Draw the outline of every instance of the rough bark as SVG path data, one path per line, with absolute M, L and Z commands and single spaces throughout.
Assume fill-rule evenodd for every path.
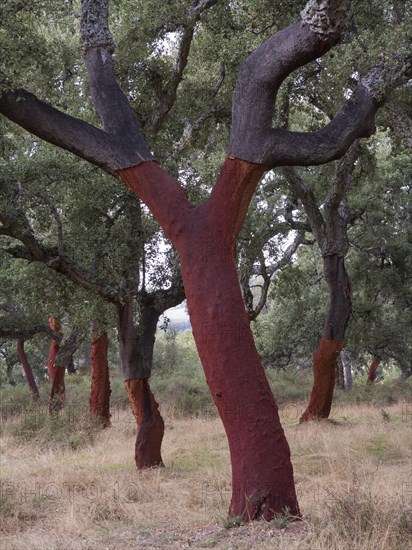
M 104 427 L 110 426 L 110 397 L 111 393 L 109 372 L 108 359 L 108 334 L 105 332 L 100 335 L 93 333 L 92 337 L 91 358 L 92 378 L 89 402 L 90 410 L 90 414 L 97 417 L 101 420 Z
M 164 430 L 164 422 L 158 409 L 158 405 L 154 398 L 149 386 L 148 379 L 151 374 L 154 341 L 159 314 L 154 307 L 142 305 L 140 312 L 140 318 L 138 327 L 134 324 L 133 313 L 133 301 L 117 305 L 117 320 L 121 361 L 126 390 L 130 405 L 137 421 L 138 431 L 135 446 L 135 462 L 138 469 L 155 467 L 163 465 L 161 457 L 161 447 Z
M 25 374 L 25 376 L 31 392 L 33 400 L 39 400 L 40 396 L 36 381 L 34 377 L 32 369 L 25 352 L 24 345 L 24 339 L 20 338 L 17 342 L 17 352 L 22 366 Z
M 125 386 L 128 398 L 139 428 L 135 445 L 135 457 L 136 467 L 140 469 L 158 467 L 163 465 L 161 454 L 161 448 L 164 432 L 164 422 L 152 393 L 147 379 L 130 379 L 125 381 Z
M 367 383 L 368 385 L 373 384 L 376 378 L 376 375 L 378 367 L 381 361 L 381 358 L 377 356 L 374 356 L 372 361 L 368 372 Z
M 352 305 L 351 300 L 351 285 L 344 264 L 344 258 L 336 255 L 324 257 L 324 272 L 329 288 L 329 308 L 320 345 L 315 353 L 313 366 L 314 372 L 314 381 L 309 403 L 300 419 L 301 423 L 309 420 L 326 418 L 330 415 L 337 365 L 337 357 L 343 346 L 344 336 L 351 312 Z
M 154 209 L 154 215 L 163 221 L 164 230 L 177 247 L 181 258 L 183 279 L 194 337 L 209 387 L 224 425 L 228 439 L 232 465 L 232 496 L 229 514 L 241 516 L 248 520 L 261 518 L 270 519 L 276 513 L 281 513 L 286 505 L 294 516 L 300 514 L 295 492 L 289 448 L 279 418 L 276 404 L 254 343 L 243 301 L 235 264 L 235 240 L 242 224 L 252 195 L 265 167 L 233 159 L 227 159 L 209 200 L 203 205 L 186 207 L 185 198 L 182 198 L 181 216 L 168 218 L 164 208 L 180 199 L 180 191 L 174 196 L 174 183 L 164 188 L 162 205 Z M 162 179 L 172 179 L 156 165 L 148 163 L 120 172 L 120 176 L 129 188 L 143 196 L 150 192 L 151 184 L 160 186 Z

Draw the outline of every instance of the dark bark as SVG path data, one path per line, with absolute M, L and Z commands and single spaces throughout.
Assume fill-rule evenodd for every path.
M 111 393 L 108 360 L 108 334 L 105 332 L 100 335 L 92 334 L 91 360 L 92 378 L 90 396 L 89 400 L 90 414 L 97 417 L 101 420 L 104 427 L 110 426 L 110 397 Z
M 312 392 L 308 406 L 301 417 L 300 422 L 316 419 L 326 418 L 330 415 L 337 365 L 337 357 L 343 346 L 343 342 L 352 307 L 351 285 L 344 264 L 344 258 L 337 255 L 324 257 L 324 272 L 329 288 L 329 309 L 324 328 L 323 335 L 319 346 L 314 356 L 314 380 Z
M 137 469 L 142 469 L 163 466 L 161 454 L 161 448 L 164 432 L 164 422 L 152 393 L 147 379 L 130 379 L 125 381 L 125 386 L 129 401 L 138 425 L 138 432 L 135 445 L 135 461 Z
M 135 446 L 135 460 L 137 469 L 154 467 L 163 465 L 161 457 L 161 447 L 164 430 L 164 422 L 158 409 L 158 405 L 155 400 L 149 386 L 148 379 L 151 373 L 155 335 L 160 313 L 152 306 L 141 304 L 139 324 L 136 328 L 133 316 L 133 301 L 117 305 L 117 321 L 121 362 L 126 390 L 130 405 L 137 421 L 138 431 Z
M 25 374 L 25 376 L 31 392 L 33 400 L 39 400 L 40 396 L 36 381 L 34 377 L 32 369 L 25 352 L 24 345 L 24 339 L 20 338 L 17 342 L 17 352 L 22 366 Z
M 381 361 L 381 357 L 375 356 L 374 356 L 372 361 L 368 372 L 367 383 L 368 385 L 373 383 L 375 380 L 378 367 Z

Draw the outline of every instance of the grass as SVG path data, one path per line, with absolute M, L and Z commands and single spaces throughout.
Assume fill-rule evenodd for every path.
M 228 448 L 222 425 L 219 418 L 198 412 L 186 417 L 171 401 L 159 399 L 166 422 L 163 455 L 166 468 L 137 472 L 133 462 L 135 423 L 115 388 L 113 400 L 120 399 L 113 413 L 111 429 L 99 430 L 88 418 L 85 410 L 76 406 L 77 417 L 63 412 L 60 422 L 38 412 L 34 414 L 28 401 L 25 414 L 15 401 L 3 420 L 1 436 L 1 471 L 0 525 L 3 550 L 29 550 L 142 549 L 187 548 L 313 550 L 403 550 L 412 544 L 411 423 L 411 406 L 406 400 L 389 404 L 338 400 L 332 411 L 333 422 L 298 424 L 299 414 L 306 403 L 298 401 L 281 406 L 280 414 L 291 449 L 297 490 L 303 521 L 290 521 L 287 511 L 270 522 L 243 524 L 235 518 L 227 518 L 231 479 Z M 76 381 L 68 396 L 80 398 L 82 382 Z

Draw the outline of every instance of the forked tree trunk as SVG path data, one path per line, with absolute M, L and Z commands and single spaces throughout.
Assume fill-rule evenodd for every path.
M 236 159 L 227 159 L 208 203 L 186 210 L 168 224 L 159 211 L 157 218 L 172 239 L 180 254 L 183 279 L 194 337 L 209 387 L 223 423 L 228 439 L 232 468 L 232 495 L 229 512 L 233 516 L 241 516 L 247 520 L 262 518 L 271 519 L 287 507 L 290 514 L 298 516 L 299 510 L 295 490 L 289 447 L 280 422 L 277 406 L 256 349 L 244 305 L 235 264 L 235 240 L 246 213 L 251 196 L 265 168 Z M 145 163 L 120 172 L 122 179 L 132 190 L 138 188 L 142 196 L 147 188 L 154 189 L 162 182 L 161 190 L 165 194 L 165 181 L 173 187 L 173 180 L 154 163 Z M 170 199 L 164 196 L 164 203 L 172 212 L 179 200 L 178 195 Z M 227 200 L 240 204 L 239 208 L 234 207 L 232 217 L 228 216 Z M 146 198 L 150 207 L 150 197 Z
M 344 258 L 336 254 L 324 257 L 324 274 L 329 287 L 329 308 L 320 345 L 315 353 L 313 365 L 314 373 L 314 381 L 309 403 L 300 419 L 301 423 L 310 420 L 316 420 L 328 417 L 331 409 L 337 365 L 337 358 L 343 346 L 343 342 L 351 311 L 351 287 L 349 278 L 344 265 Z
M 110 397 L 111 393 L 109 372 L 108 359 L 108 337 L 107 332 L 103 332 L 99 337 L 94 332 L 92 336 L 91 359 L 92 378 L 89 402 L 90 415 L 100 418 L 104 427 L 110 426 Z
M 381 361 L 381 358 L 377 356 L 374 356 L 368 372 L 367 383 L 368 384 L 372 384 L 375 380 L 378 367 Z
M 56 413 L 60 411 L 64 405 L 65 399 L 65 384 L 64 379 L 65 369 L 57 367 L 55 363 L 60 347 L 60 342 L 53 338 L 50 343 L 49 353 L 47 363 L 47 369 L 51 383 L 50 402 L 49 409 L 51 413 Z M 62 337 L 60 322 L 54 317 L 49 317 L 49 324 L 52 331 L 58 334 Z
M 17 350 L 18 356 L 25 374 L 25 376 L 31 392 L 33 400 L 39 400 L 40 396 L 37 384 L 35 379 L 33 373 L 32 369 L 25 352 L 24 345 L 24 339 L 20 338 L 17 342 Z
M 121 361 L 125 383 L 125 387 L 131 408 L 136 419 L 138 430 L 135 445 L 135 462 L 138 469 L 162 466 L 161 448 L 164 432 L 164 422 L 150 388 L 148 380 L 151 374 L 155 336 L 159 314 L 155 308 L 142 304 L 140 310 L 139 326 L 136 328 L 133 317 L 133 301 L 117 305 L 118 330 Z

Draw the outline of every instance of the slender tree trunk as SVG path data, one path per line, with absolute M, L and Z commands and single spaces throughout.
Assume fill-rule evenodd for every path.
M 235 242 L 255 188 L 266 168 L 236 159 L 227 159 L 209 200 L 204 204 L 189 208 L 179 217 L 173 213 L 178 212 L 180 202 L 185 200 L 179 190 L 171 200 L 165 196 L 160 210 L 152 200 L 152 193 L 158 187 L 165 194 L 164 182 L 172 191 L 174 184 L 172 178 L 152 162 L 120 171 L 121 178 L 132 190 L 138 189 L 141 197 L 155 212 L 157 221 L 161 224 L 179 252 L 188 307 L 193 333 L 208 385 L 227 434 L 232 466 L 232 495 L 229 512 L 233 516 L 241 516 L 247 520 L 263 518 L 269 520 L 286 508 L 295 516 L 300 515 L 295 489 L 289 447 L 280 422 L 277 406 L 256 349 L 243 301 L 235 264 Z M 233 209 L 228 211 L 228 203 L 233 204 Z
M 342 350 L 340 353 L 341 360 L 344 368 L 345 373 L 346 385 L 346 389 L 350 391 L 352 388 L 352 376 L 351 363 L 348 354 L 344 351 L 346 350 Z
M 378 367 L 381 361 L 381 358 L 377 356 L 374 356 L 368 372 L 367 383 L 368 384 L 372 384 L 375 380 Z
M 336 254 L 324 256 L 324 269 L 325 277 L 329 287 L 329 309 L 324 328 L 323 336 L 314 357 L 314 381 L 309 404 L 300 419 L 301 423 L 310 420 L 316 420 L 328 417 L 330 413 L 334 389 L 338 355 L 342 349 L 345 334 L 351 311 L 351 287 L 349 278 L 344 265 L 344 258 Z
M 60 343 L 56 340 L 52 338 L 50 345 L 47 363 L 47 367 L 51 383 L 50 402 L 49 409 L 51 413 L 56 413 L 60 411 L 64 405 L 65 399 L 65 385 L 64 378 L 65 370 L 56 366 L 55 361 L 60 348 Z M 49 317 L 49 325 L 52 330 L 62 336 L 60 323 L 55 317 Z
M 341 354 L 343 352 L 339 352 L 341 353 L 337 356 L 336 367 L 336 387 L 343 390 L 345 389 L 345 379 L 343 361 L 342 363 Z
M 31 392 L 33 400 L 39 400 L 40 396 L 37 384 L 35 379 L 33 373 L 32 369 L 25 352 L 24 345 L 24 339 L 20 338 L 17 342 L 17 351 L 19 358 L 25 374 L 25 376 Z
M 98 336 L 94 332 L 92 336 L 91 358 L 92 376 L 90 396 L 89 400 L 90 414 L 101 419 L 104 427 L 110 426 L 110 397 L 111 393 L 108 362 L 108 334 L 105 332 Z
M 133 316 L 133 303 L 130 301 L 117 307 L 118 329 L 121 360 L 126 390 L 130 405 L 137 421 L 138 431 L 135 444 L 135 462 L 138 469 L 162 466 L 161 448 L 164 432 L 164 422 L 150 388 L 148 380 L 151 374 L 154 341 L 159 314 L 155 308 L 142 304 L 140 310 L 140 318 L 138 330 L 135 326 Z

